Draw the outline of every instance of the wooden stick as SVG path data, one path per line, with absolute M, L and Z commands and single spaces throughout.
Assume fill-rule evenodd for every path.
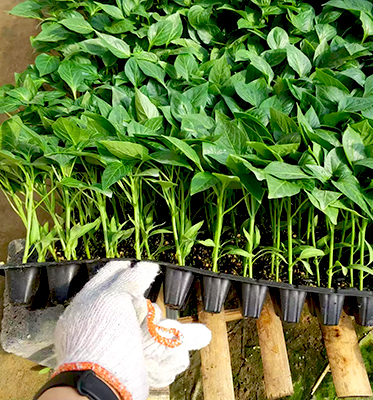
M 357 336 L 353 324 L 352 319 L 344 312 L 343 312 L 338 326 L 327 326 L 321 325 L 325 345 L 336 391 L 338 397 L 372 397 L 372 392 L 368 377 L 360 349 Z
M 170 400 L 170 389 L 168 385 L 167 387 L 163 388 L 150 388 L 150 390 L 148 400 Z M 161 288 L 156 302 L 157 304 L 160 308 L 164 317 L 166 317 L 166 307 L 164 303 L 163 292 L 163 288 Z
M 236 320 L 243 319 L 240 309 L 229 309 L 231 310 L 226 310 L 223 312 L 222 310 L 222 314 L 224 314 L 225 321 L 228 322 L 234 321 Z M 183 317 L 176 319 L 181 323 L 187 323 L 198 322 L 198 316 L 185 316 L 187 317 Z
M 276 315 L 272 301 L 268 294 L 260 316 L 257 322 L 257 326 L 263 366 L 265 389 L 266 395 L 268 399 L 275 399 L 292 395 L 294 392 L 292 383 L 291 374 L 285 341 L 282 324 L 280 318 Z
M 201 288 L 197 287 L 198 303 L 198 317 L 199 321 L 207 326 L 212 331 L 212 339 L 210 344 L 204 348 L 200 350 L 201 354 L 201 364 L 203 387 L 204 400 L 234 400 L 234 390 L 231 366 L 231 362 L 229 348 L 226 323 L 223 310 L 220 314 L 211 314 L 203 311 L 200 289 Z

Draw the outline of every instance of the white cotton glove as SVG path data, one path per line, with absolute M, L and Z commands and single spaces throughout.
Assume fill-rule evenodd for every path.
M 200 348 L 209 343 L 211 335 L 207 328 L 199 324 L 190 324 L 182 325 L 174 321 L 165 320 L 160 323 L 160 310 L 142 296 L 159 271 L 159 265 L 149 262 L 139 262 L 132 269 L 129 261 L 112 261 L 102 268 L 96 276 L 84 286 L 67 308 L 57 324 L 55 334 L 55 343 L 58 365 L 56 374 L 69 370 L 82 370 L 91 369 L 117 391 L 122 399 L 144 400 L 148 397 L 149 384 L 158 387 L 166 386 L 173 381 L 176 375 L 186 369 L 189 364 L 188 349 Z
M 154 321 L 157 327 L 155 329 L 159 336 L 152 334 L 144 322 L 142 327 L 144 338 L 144 351 L 148 373 L 149 384 L 153 387 L 166 387 L 174 381 L 176 376 L 187 369 L 189 365 L 189 350 L 196 350 L 206 346 L 211 342 L 211 331 L 204 325 L 195 323 L 191 324 L 182 324 L 174 320 L 166 319 L 162 319 L 162 315 L 161 311 L 157 305 L 153 303 L 155 317 Z
M 158 272 L 159 267 L 152 263 L 142 263 L 141 268 L 136 267 L 132 268 L 130 261 L 118 261 L 109 263 L 99 271 L 97 275 L 78 293 L 57 323 L 55 334 L 55 343 L 58 365 L 57 372 L 79 368 L 76 363 L 90 363 L 105 369 L 97 374 L 106 380 L 102 375 L 106 375 L 106 371 L 110 374 L 110 383 L 118 391 L 128 391 L 132 396 L 134 400 L 143 400 L 147 398 L 149 387 L 144 356 L 142 335 L 133 301 L 135 296 L 140 296 L 149 286 Z M 85 364 L 81 369 L 93 369 Z M 111 382 L 113 377 L 117 382 Z M 118 390 L 118 385 L 124 386 Z

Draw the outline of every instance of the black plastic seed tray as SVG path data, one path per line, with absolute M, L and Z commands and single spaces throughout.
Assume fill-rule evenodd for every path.
M 267 293 L 271 295 L 277 313 L 284 322 L 299 322 L 304 304 L 306 300 L 311 311 L 324 325 L 337 325 L 339 321 L 343 307 L 346 311 L 355 316 L 357 323 L 364 326 L 373 326 L 373 292 L 354 289 L 343 289 L 339 290 L 296 285 L 285 283 L 262 280 L 257 280 L 228 274 L 216 273 L 191 267 L 181 267 L 177 265 L 158 261 L 162 271 L 144 295 L 155 302 L 163 282 L 165 304 L 172 309 L 184 310 L 193 289 L 195 280 L 199 279 L 202 284 L 202 293 L 204 308 L 207 312 L 217 313 L 221 311 L 231 286 L 235 286 L 240 299 L 242 315 L 248 317 L 259 318 Z M 51 304 L 64 304 L 83 287 L 86 282 L 96 274 L 99 269 L 113 259 L 102 259 L 64 262 L 31 263 L 18 265 L 7 264 L 0 267 L 5 273 L 10 303 L 16 304 L 25 304 L 34 307 L 47 306 Z M 116 259 L 119 260 L 136 261 L 132 259 Z

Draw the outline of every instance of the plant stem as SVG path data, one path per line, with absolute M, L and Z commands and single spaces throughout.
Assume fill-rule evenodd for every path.
M 355 221 L 355 216 L 352 212 L 351 215 L 351 238 L 350 257 L 349 264 L 352 265 L 354 264 L 355 241 L 356 232 Z M 350 287 L 354 287 L 354 272 L 352 268 L 350 270 Z
M 275 247 L 276 241 L 276 236 L 277 232 L 276 223 L 277 223 L 276 218 L 276 208 L 270 200 L 269 203 L 269 207 L 271 222 L 272 227 L 273 243 L 273 247 Z M 274 273 L 275 263 L 275 255 L 273 252 L 271 255 L 271 275 L 275 274 Z
M 334 265 L 334 246 L 335 232 L 335 228 L 334 224 L 330 221 L 328 219 L 328 222 L 330 230 L 330 249 L 329 258 L 328 277 L 328 288 L 331 288 L 332 286 L 333 269 Z
M 216 223 L 214 235 L 214 245 L 212 256 L 212 260 L 213 272 L 218 272 L 218 265 L 220 245 L 221 236 L 223 225 L 224 211 L 226 195 L 225 194 L 225 187 L 222 187 L 221 190 L 217 190 L 217 210 Z
M 130 182 L 132 199 L 131 200 L 133 209 L 134 217 L 135 239 L 135 244 L 136 258 L 140 261 L 142 257 L 141 244 L 141 228 L 139 200 L 137 188 L 137 185 L 134 177 L 130 175 Z
M 27 263 L 28 260 L 31 243 L 31 233 L 33 218 L 33 193 L 32 186 L 28 185 L 27 184 L 26 193 L 26 202 L 27 216 L 26 237 L 25 246 L 22 263 Z
M 312 243 L 313 247 L 317 248 L 316 247 L 316 237 L 315 214 L 315 210 L 314 206 L 311 206 L 310 211 L 311 209 L 311 227 Z M 321 284 L 320 274 L 319 261 L 316 257 L 314 263 L 315 263 L 316 271 L 317 285 L 320 286 Z
M 288 198 L 287 211 L 287 224 L 288 246 L 288 279 L 290 284 L 292 284 L 293 280 L 293 258 L 292 237 L 292 219 L 291 206 L 292 204 L 291 197 Z
M 366 227 L 367 229 L 368 220 L 364 218 L 362 221 L 362 225 L 360 233 L 361 237 L 360 242 L 360 263 L 363 267 L 364 265 L 364 261 L 365 245 Z M 359 275 L 359 290 L 363 290 L 364 288 L 364 272 L 360 270 Z
M 249 205 L 248 203 L 249 209 L 250 220 L 249 229 L 249 236 L 251 240 L 247 242 L 246 249 L 250 256 L 246 257 L 245 256 L 244 265 L 244 269 L 243 276 L 247 278 L 247 268 L 249 271 L 249 277 L 253 279 L 253 254 L 254 246 L 255 224 L 255 200 L 253 196 L 249 195 Z

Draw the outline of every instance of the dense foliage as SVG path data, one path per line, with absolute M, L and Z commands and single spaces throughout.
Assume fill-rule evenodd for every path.
M 136 0 L 87 1 L 63 0 L 28 0 L 14 7 L 10 14 L 40 20 L 41 32 L 30 41 L 39 54 L 34 65 L 15 77 L 17 84 L 0 87 L 0 110 L 10 117 L 1 127 L 0 182 L 2 189 L 27 228 L 25 263 L 36 248 L 39 262 L 49 257 L 71 259 L 77 258 L 78 244 L 83 243 L 86 257 L 90 258 L 102 237 L 106 257 L 118 257 L 121 242 L 133 244 L 136 258 L 156 258 L 172 247 L 178 264 L 195 263 L 195 247 L 210 249 L 212 270 L 217 272 L 224 261 L 224 270 L 230 270 L 229 260 L 235 259 L 244 276 L 264 277 L 265 265 L 270 265 L 270 278 L 292 282 L 311 277 L 319 285 L 333 286 L 344 275 L 349 285 L 363 287 L 365 278 L 372 274 L 373 251 L 368 234 L 373 217 L 372 169 L 373 165 L 373 85 L 372 68 L 373 4 L 365 0 L 331 0 L 318 8 L 305 1 L 256 0 L 246 1 Z M 37 211 L 40 207 L 46 210 L 54 221 L 52 226 L 39 224 Z

